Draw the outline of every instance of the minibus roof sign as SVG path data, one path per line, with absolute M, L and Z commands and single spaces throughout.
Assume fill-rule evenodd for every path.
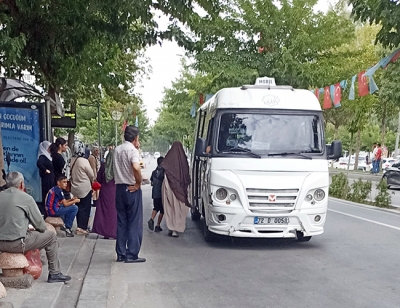
M 272 86 L 276 86 L 275 79 L 276 78 L 268 77 L 259 77 L 261 78 L 257 78 L 256 81 L 255 85 L 259 85 Z

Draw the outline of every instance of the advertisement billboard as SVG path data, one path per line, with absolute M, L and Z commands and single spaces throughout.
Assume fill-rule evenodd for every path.
M 39 171 L 36 165 L 39 145 L 43 137 L 43 127 L 39 124 L 42 123 L 42 113 L 43 107 L 38 104 L 15 104 L 12 106 L 4 104 L 0 104 L 0 116 L 2 140 L 4 159 L 4 165 L 6 173 L 17 171 L 23 174 L 25 179 L 26 190 L 37 202 L 41 202 L 41 180 L 39 175 Z

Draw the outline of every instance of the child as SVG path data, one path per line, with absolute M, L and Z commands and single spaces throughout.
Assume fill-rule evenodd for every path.
M 164 213 L 164 210 L 162 202 L 162 185 L 164 178 L 164 170 L 161 166 L 162 160 L 163 162 L 164 157 L 158 157 L 157 160 L 157 168 L 153 171 L 150 179 L 152 187 L 152 192 L 153 204 L 154 206 L 150 220 L 148 222 L 148 226 L 151 231 L 159 232 L 163 230 L 160 226 Z M 154 230 L 154 219 L 158 212 L 160 212 L 158 219 L 157 225 Z
M 74 204 L 80 202 L 80 199 L 75 197 L 69 200 L 66 199 L 63 192 L 67 186 L 67 178 L 62 174 L 57 180 L 57 186 L 50 189 L 47 195 L 45 205 L 46 211 L 48 216 L 53 217 L 61 217 L 64 221 L 64 225 L 61 229 L 66 232 L 66 237 L 72 237 L 74 236 L 71 230 L 73 222 L 75 218 L 78 211 L 78 207 Z

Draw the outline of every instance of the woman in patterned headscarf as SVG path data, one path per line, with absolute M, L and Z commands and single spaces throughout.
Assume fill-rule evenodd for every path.
M 80 203 L 77 203 L 78 208 L 77 219 L 77 229 L 76 233 L 79 235 L 88 235 L 88 225 L 91 208 L 92 188 L 92 184 L 95 179 L 93 171 L 88 160 L 84 158 L 85 152 L 85 145 L 80 141 L 75 141 L 73 148 L 73 156 L 71 162 L 71 193 L 80 199 Z

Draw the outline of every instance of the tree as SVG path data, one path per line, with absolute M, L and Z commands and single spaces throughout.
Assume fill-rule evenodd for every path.
M 198 40 L 194 40 L 193 51 L 196 61 L 196 68 L 201 72 L 210 73 L 215 76 L 217 81 L 231 80 L 231 85 L 240 85 L 241 79 L 253 82 L 257 76 L 274 76 L 278 84 L 289 84 L 295 87 L 305 88 L 322 81 L 316 65 L 319 60 L 330 57 L 336 47 L 346 43 L 354 37 L 354 26 L 350 20 L 335 10 L 331 10 L 326 14 L 313 12 L 316 1 L 310 0 L 287 1 L 255 0 L 232 0 L 223 7 L 219 18 L 205 18 L 195 30 Z
M 376 37 L 376 42 L 380 42 L 385 47 L 397 47 L 400 43 L 400 8 L 398 0 L 391 1 L 389 0 L 349 0 L 349 2 L 352 6 L 352 16 L 356 21 L 359 20 L 362 22 L 369 22 L 370 24 L 374 23 L 382 26 Z

